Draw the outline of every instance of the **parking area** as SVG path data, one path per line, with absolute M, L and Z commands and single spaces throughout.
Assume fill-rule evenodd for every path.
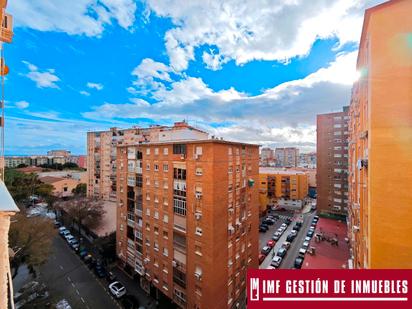
M 265 254 L 264 260 L 260 263 L 260 268 L 264 269 L 271 268 L 278 268 L 287 269 L 296 268 L 295 261 L 300 255 L 302 258 L 301 264 L 307 254 L 306 252 L 309 247 L 308 234 L 313 235 L 314 233 L 314 227 L 310 227 L 317 224 L 314 221 L 315 213 L 313 212 L 302 213 L 284 212 L 272 212 L 272 215 L 276 217 L 280 213 L 282 213 L 273 225 L 268 225 L 268 231 L 260 233 L 260 249 L 267 245 L 268 240 L 273 240 Z M 271 266 L 272 258 L 276 258 L 274 264 Z M 276 257 L 276 255 L 280 255 L 282 259 Z M 260 222 L 265 222 L 266 217 Z M 309 230 L 313 231 L 309 234 Z M 259 256 L 263 259 L 263 255 Z M 305 249 L 301 250 L 303 246 Z

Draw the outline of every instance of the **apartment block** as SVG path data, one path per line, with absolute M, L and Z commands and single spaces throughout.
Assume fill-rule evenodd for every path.
M 283 148 L 276 148 L 275 151 L 276 167 L 294 167 L 298 166 L 299 153 L 299 149 L 298 148 L 290 147 L 287 147 Z
M 64 164 L 70 162 L 75 163 L 79 165 L 79 167 L 86 168 L 85 161 L 85 156 L 79 155 L 78 156 L 74 155 L 62 155 L 59 151 L 59 155 L 55 154 L 49 154 L 54 152 L 48 152 L 48 156 L 42 155 L 18 156 L 6 156 L 4 161 L 5 163 L 5 167 L 10 168 L 15 168 L 20 165 L 35 166 L 39 166 L 49 164 Z
M 259 192 L 260 214 L 262 215 L 266 213 L 268 207 L 277 206 L 285 208 L 298 209 L 302 207 L 303 201 L 308 194 L 308 176 L 304 171 L 288 170 L 284 170 L 273 168 L 260 167 L 259 172 Z
M 160 142 L 174 140 L 185 140 L 208 139 L 208 133 L 190 126 L 185 122 L 177 122 L 171 127 L 154 125 L 148 128 L 141 128 L 135 127 L 128 129 L 124 129 L 112 128 L 108 131 L 88 132 L 87 137 L 87 155 L 88 185 L 87 195 L 115 202 L 116 200 L 116 146 L 139 144 L 150 142 Z
M 117 204 L 117 254 L 125 269 L 136 277 L 147 292 L 160 297 L 166 297 L 182 308 L 230 308 L 245 307 L 246 293 L 246 268 L 258 268 L 257 254 L 258 250 L 258 212 L 259 206 L 257 185 L 259 170 L 259 146 L 211 139 L 202 140 L 162 142 L 153 142 L 139 145 L 119 146 L 117 153 Z
M 353 86 L 350 108 L 349 179 L 349 210 L 348 231 L 351 242 L 353 267 L 378 269 L 387 268 L 412 268 L 412 189 L 412 93 L 412 20 L 410 16 L 412 9 L 412 2 L 406 0 L 388 1 L 388 2 L 366 10 L 357 63 L 357 70 L 361 73 L 360 78 Z
M 260 160 L 260 166 L 269 166 L 274 165 L 275 161 L 274 150 L 270 148 L 263 148 L 261 149 Z
M 317 115 L 317 172 L 316 176 L 317 192 L 317 209 L 322 213 L 340 216 L 347 216 L 348 194 L 348 122 L 349 118 L 348 113 L 348 107 L 344 107 L 342 112 L 338 112 L 325 114 Z

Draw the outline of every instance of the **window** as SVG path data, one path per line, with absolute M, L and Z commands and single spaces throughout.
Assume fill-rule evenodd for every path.
M 195 245 L 195 253 L 198 255 L 202 256 L 202 253 L 201 246 L 197 245 Z
M 150 231 L 150 224 L 148 223 L 146 223 L 146 230 L 149 231 Z
M 168 189 L 168 180 L 167 179 L 163 181 L 163 187 L 164 189 Z
M 201 167 L 197 167 L 196 170 L 195 174 L 198 176 L 201 176 L 202 174 L 202 168 Z
M 173 147 L 173 154 L 186 154 L 186 145 L 184 144 L 174 144 Z
M 159 246 L 157 242 L 155 240 L 154 243 L 154 249 L 155 251 L 159 251 Z
M 174 179 L 186 180 L 186 169 L 176 168 L 174 168 Z
M 154 150 L 154 154 L 157 155 L 159 154 L 159 148 L 155 148 Z
M 195 151 L 196 155 L 202 155 L 202 147 L 201 146 L 197 146 Z
M 168 155 L 168 148 L 163 148 L 163 153 L 164 155 Z
M 163 237 L 164 239 L 168 239 L 168 232 L 167 231 L 163 231 Z
M 184 216 L 186 216 L 186 202 L 185 198 L 179 197 L 174 197 L 174 203 L 173 207 L 174 209 L 174 213 Z
M 164 214 L 163 218 L 163 222 L 166 223 L 168 223 L 168 215 L 166 214 Z
M 157 234 L 159 233 L 159 231 L 158 227 L 155 226 L 154 229 L 154 233 Z
M 150 185 L 150 177 L 146 177 L 146 185 Z
M 146 200 L 150 200 L 150 193 L 146 193 Z
M 147 148 L 146 151 L 146 155 L 150 155 L 150 148 Z
M 67 192 L 68 188 L 69 187 L 65 187 L 63 188 L 64 192 Z
M 164 172 L 168 172 L 169 168 L 168 169 L 168 164 L 163 164 L 163 170 Z
M 149 216 L 150 216 L 150 210 L 148 207 L 146 210 L 146 215 Z
M 232 173 L 233 171 L 233 170 L 232 166 L 229 166 L 228 171 L 228 173 Z
M 150 163 L 146 163 L 146 170 L 149 171 L 150 169 Z
M 167 197 L 163 197 L 163 205 L 168 205 L 168 201 Z
M 157 171 L 155 172 L 159 171 L 159 165 L 158 164 L 154 164 L 154 171 Z
M 168 256 L 168 249 L 164 247 L 163 250 L 163 254 L 164 256 Z

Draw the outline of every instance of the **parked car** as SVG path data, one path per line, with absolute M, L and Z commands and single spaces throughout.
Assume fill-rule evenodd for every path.
M 260 226 L 265 227 L 268 229 L 269 229 L 269 225 L 264 223 L 261 223 Z
M 286 255 L 287 251 L 285 248 L 281 248 L 277 251 L 276 255 L 282 257 L 282 258 Z
M 309 237 L 313 237 L 314 233 L 314 231 L 313 230 L 309 230 L 307 233 L 308 238 Z
M 120 298 L 126 294 L 126 289 L 119 281 L 115 281 L 109 285 L 109 289 L 112 295 L 116 297 L 116 298 Z
M 61 223 L 59 221 L 55 220 L 54 221 L 54 227 L 56 228 L 60 228 L 61 227 Z
M 267 218 L 261 222 L 264 224 L 271 225 L 272 225 L 275 223 L 271 220 Z
M 87 255 L 88 255 L 88 251 L 84 248 L 83 248 L 79 250 L 79 254 L 80 258 L 84 260 Z
M 295 230 L 299 231 L 301 227 L 301 225 L 295 224 L 293 228 Z
M 59 234 L 63 237 L 65 238 L 67 234 L 68 236 L 70 233 L 70 231 L 65 228 L 63 230 L 59 231 Z
M 266 227 L 260 226 L 259 227 L 259 232 L 264 233 L 268 230 Z
M 297 253 L 301 256 L 304 256 L 307 250 L 307 249 L 302 247 L 302 248 L 299 249 L 299 253 Z
M 113 282 L 116 281 L 116 276 L 113 272 L 109 271 L 110 272 L 107 272 L 106 278 L 109 282 Z
M 286 239 L 288 242 L 292 242 L 295 238 L 295 235 L 289 234 Z
M 105 277 L 107 273 L 106 270 L 103 265 L 99 262 L 97 262 L 94 267 L 96 275 L 100 278 L 104 278 Z
M 303 248 L 307 249 L 309 246 L 309 241 L 304 241 L 302 247 Z
M 78 243 L 77 239 L 74 239 L 69 242 L 69 243 L 72 249 L 76 251 L 78 251 L 80 246 L 79 241 Z
M 287 225 L 291 224 L 292 220 L 289 218 L 288 217 L 285 221 L 285 222 Z
M 272 260 L 270 265 L 276 268 L 278 268 L 280 265 L 282 261 L 282 257 L 280 256 L 275 256 Z
M 285 229 L 286 229 L 288 225 L 285 223 L 284 223 L 280 226 Z
M 283 241 L 282 248 L 289 249 L 289 248 L 291 244 L 290 242 L 286 241 L 284 243 Z
M 268 240 L 267 242 L 267 246 L 270 246 L 268 247 L 273 248 L 275 244 L 275 241 L 271 240 Z
M 74 238 L 74 236 L 73 235 L 69 233 L 70 234 L 65 235 L 66 242 L 67 241 L 70 245 L 70 240 L 71 242 Z
M 272 237 L 272 240 L 276 241 L 280 239 L 281 235 L 279 232 L 275 232 Z
M 319 216 L 315 215 L 317 216 L 314 216 L 314 219 L 319 220 Z
M 259 265 L 265 260 L 266 256 L 266 255 L 260 253 L 258 257 L 259 263 Z
M 261 251 L 261 253 L 265 255 L 266 256 L 268 255 L 271 250 L 271 247 L 268 246 L 264 246 Z
M 291 235 L 296 236 L 298 233 L 298 231 L 296 230 L 292 230 L 290 234 Z
M 299 257 L 296 258 L 294 262 L 294 267 L 297 269 L 301 269 L 303 262 L 303 258 L 299 256 Z
M 310 242 L 311 238 L 312 237 L 306 236 L 304 240 L 306 241 L 304 242 Z
M 297 225 L 301 227 L 303 224 L 303 222 L 301 221 L 297 221 L 296 224 Z

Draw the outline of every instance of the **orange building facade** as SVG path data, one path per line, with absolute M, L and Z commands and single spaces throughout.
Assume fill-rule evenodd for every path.
M 412 189 L 412 19 L 409 15 L 412 11 L 412 1 L 404 0 L 388 2 L 366 10 L 357 64 L 357 68 L 361 75 L 360 79 L 353 86 L 350 109 L 349 176 L 349 235 L 352 246 L 352 259 L 354 268 L 412 268 Z
M 160 143 L 150 143 L 132 146 L 119 146 L 117 154 L 117 190 L 118 194 L 117 221 L 117 253 L 125 269 L 139 278 L 141 287 L 152 294 L 165 296 L 182 308 L 232 308 L 245 306 L 246 288 L 246 272 L 248 267 L 258 268 L 258 208 L 259 146 L 212 139 L 193 141 L 179 141 Z
M 259 193 L 260 213 L 261 215 L 265 214 L 268 206 L 274 206 L 278 204 L 279 200 L 303 200 L 308 194 L 308 176 L 304 171 L 290 170 L 281 170 L 274 168 L 269 168 L 261 167 L 259 171 Z

